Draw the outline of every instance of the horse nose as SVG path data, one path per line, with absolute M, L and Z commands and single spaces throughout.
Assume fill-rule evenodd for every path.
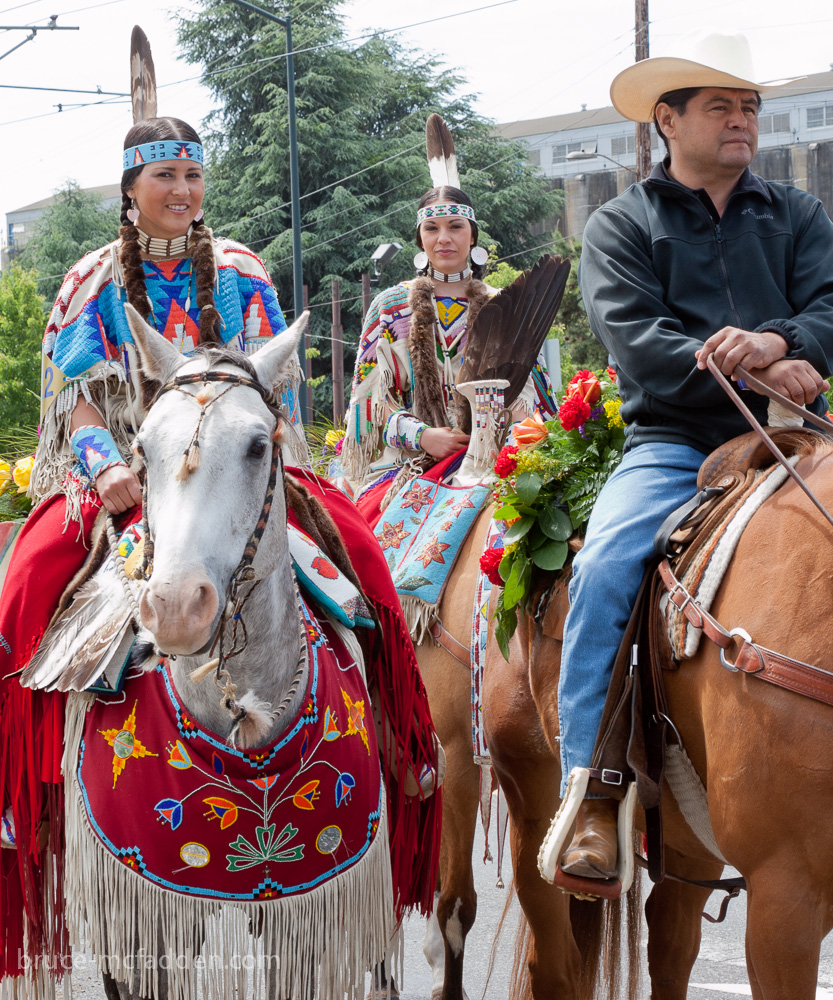
M 206 640 L 206 635 L 215 621 L 219 606 L 218 591 L 206 576 L 195 573 L 175 581 L 151 580 L 142 598 L 140 606 L 142 621 L 163 648 L 184 653 L 200 647 Z M 194 648 L 186 650 L 186 646 Z

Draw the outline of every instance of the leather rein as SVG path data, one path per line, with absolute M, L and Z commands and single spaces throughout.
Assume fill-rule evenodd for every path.
M 833 674 L 755 643 L 743 628 L 736 627 L 728 630 L 703 608 L 685 588 L 672 571 L 666 551 L 660 551 L 661 560 L 658 570 L 662 582 L 669 594 L 669 599 L 694 627 L 700 630 L 720 648 L 720 665 L 732 672 L 741 672 L 825 704 L 833 705 Z M 709 370 L 746 418 L 761 440 L 828 521 L 833 525 L 833 517 L 789 462 L 715 364 L 710 356 L 707 361 Z M 738 366 L 734 371 L 747 385 L 818 427 L 829 436 L 833 430 L 831 424 L 773 390 Z M 738 643 L 734 662 L 727 657 L 726 651 Z M 664 525 L 658 538 L 668 538 Z M 691 512 L 690 506 L 685 515 L 686 519 Z
M 245 649 L 248 639 L 242 613 L 246 601 L 257 584 L 253 562 L 270 517 L 278 475 L 284 483 L 280 436 L 277 429 L 272 439 L 272 453 L 268 483 L 260 514 L 239 562 L 230 579 L 225 596 L 224 606 L 209 653 L 216 656 L 192 672 L 191 679 L 197 684 L 211 674 L 223 697 L 221 702 L 237 727 L 246 717 L 249 711 L 235 699 L 236 686 L 225 668 L 225 663 Z M 202 407 L 193 436 L 183 457 L 185 464 L 193 451 L 199 452 L 199 432 L 207 409 L 227 392 L 236 387 L 252 388 L 259 394 L 280 425 L 281 417 L 269 391 L 258 380 L 247 375 L 230 372 L 206 370 L 202 372 L 178 376 L 161 386 L 151 401 L 149 408 L 166 392 L 173 390 L 182 392 Z M 147 478 L 145 473 L 142 477 L 142 514 L 144 545 L 142 564 L 137 574 L 146 580 L 150 578 L 153 566 L 153 542 L 148 521 Z M 199 399 L 200 394 L 185 393 L 183 386 L 203 383 L 208 388 L 213 383 L 225 383 L 226 389 Z M 306 645 L 304 632 L 300 657 L 293 684 L 296 688 L 303 667 Z M 225 633 L 230 622 L 232 627 L 231 650 L 225 651 Z M 247 582 L 253 585 L 241 596 L 241 586 Z M 237 643 L 238 624 L 242 633 L 241 643 Z M 139 454 L 145 458 L 139 446 Z

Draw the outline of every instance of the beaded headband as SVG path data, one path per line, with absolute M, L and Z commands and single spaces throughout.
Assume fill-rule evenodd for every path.
M 474 210 L 471 206 L 457 203 L 451 203 L 447 204 L 434 204 L 418 209 L 417 216 L 417 225 L 431 218 L 446 217 L 460 217 L 468 219 L 472 222 L 476 222 Z
M 123 171 L 151 162 L 158 162 L 178 159 L 189 160 L 202 164 L 204 160 L 202 145 L 193 141 L 171 140 L 158 140 L 153 142 L 145 143 L 125 149 L 123 155 Z

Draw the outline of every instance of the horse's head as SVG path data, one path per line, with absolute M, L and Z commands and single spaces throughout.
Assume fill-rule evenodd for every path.
M 153 548 L 152 574 L 141 601 L 142 620 L 163 650 L 188 656 L 207 647 L 216 632 L 233 575 L 262 516 L 274 461 L 279 461 L 280 419 L 252 383 L 259 385 L 269 396 L 284 379 L 308 317 L 304 313 L 291 328 L 247 359 L 232 352 L 211 350 L 196 358 L 186 359 L 127 305 L 128 318 L 145 374 L 163 385 L 137 436 L 135 447 L 145 466 L 147 525 Z M 280 469 L 270 514 L 252 564 L 256 580 L 269 576 L 286 556 L 286 511 Z M 188 381 L 187 378 L 210 370 L 229 381 Z

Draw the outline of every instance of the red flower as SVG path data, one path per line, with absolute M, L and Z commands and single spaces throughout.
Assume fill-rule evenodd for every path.
M 609 379 L 615 384 L 618 380 L 616 371 L 610 366 L 605 369 Z
M 558 414 L 562 427 L 567 431 L 577 429 L 589 419 L 591 411 L 590 404 L 577 394 L 563 397 Z
M 502 548 L 492 548 L 483 553 L 480 559 L 480 567 L 486 576 L 493 585 L 499 586 L 503 586 L 504 582 L 500 576 L 498 570 L 499 565 L 504 555 L 504 549 Z
M 516 456 L 519 449 L 517 445 L 510 445 L 504 447 L 498 455 L 495 462 L 494 470 L 499 477 L 505 479 L 515 471 L 517 467 L 517 461 Z
M 570 397 L 578 396 L 592 406 L 600 399 L 602 394 L 601 385 L 596 375 L 588 370 L 580 370 L 569 382 L 564 396 Z

